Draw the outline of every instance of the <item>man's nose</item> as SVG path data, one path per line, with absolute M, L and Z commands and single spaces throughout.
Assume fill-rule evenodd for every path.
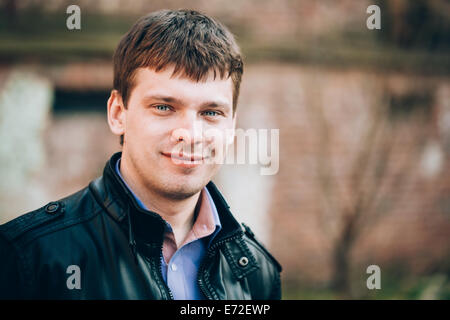
M 178 125 L 172 132 L 172 136 L 173 142 L 179 142 L 183 141 L 184 143 L 193 145 L 201 143 L 203 139 L 203 128 L 202 122 L 197 119 L 195 115 L 187 114 L 181 120 Z

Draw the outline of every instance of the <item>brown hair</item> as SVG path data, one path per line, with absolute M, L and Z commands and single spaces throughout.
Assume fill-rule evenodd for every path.
M 235 112 L 243 70 L 243 64 L 240 50 L 232 34 L 225 26 L 211 18 L 196 11 L 190 10 L 161 10 L 149 14 L 138 20 L 121 40 L 114 54 L 114 87 L 121 95 L 125 108 L 134 85 L 133 80 L 136 68 L 148 67 L 158 72 L 170 65 L 174 66 L 173 75 L 181 75 L 196 81 L 204 80 L 212 70 L 215 78 L 219 73 L 221 80 L 225 77 L 231 77 L 233 82 L 233 113 Z

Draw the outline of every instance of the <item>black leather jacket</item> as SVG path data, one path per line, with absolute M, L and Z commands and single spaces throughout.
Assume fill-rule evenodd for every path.
M 77 193 L 21 216 L 0 226 L 0 298 L 37 299 L 172 299 L 172 294 L 162 278 L 160 261 L 163 240 L 164 222 L 158 214 L 141 209 L 113 168 L 121 153 L 116 153 L 107 163 L 102 176 Z M 207 186 L 217 208 L 222 228 L 209 247 L 199 270 L 197 281 L 203 294 L 209 299 L 281 299 L 280 277 L 281 267 L 265 248 L 255 240 L 254 235 L 248 227 L 242 228 L 232 215 L 227 204 L 214 184 L 210 182 Z M 78 276 L 78 286 L 74 286 L 74 276 Z M 70 266 L 76 266 L 78 273 Z

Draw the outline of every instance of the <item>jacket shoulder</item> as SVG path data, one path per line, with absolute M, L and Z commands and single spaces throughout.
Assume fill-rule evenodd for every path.
M 269 261 L 274 265 L 278 272 L 282 272 L 282 267 L 281 265 L 276 259 L 261 242 L 257 240 L 252 230 L 246 224 L 242 223 L 242 225 L 244 229 L 245 238 L 249 244 L 253 247 Z
M 89 191 L 87 187 L 69 196 L 59 200 L 51 202 L 37 209 L 22 215 L 0 226 L 0 236 L 4 238 L 7 242 L 14 242 L 26 238 L 34 238 L 46 233 L 53 232 L 84 220 L 83 217 L 88 212 L 92 212 L 93 210 L 84 211 L 75 209 L 75 207 L 82 205 L 87 199 Z M 95 201 L 87 201 L 92 203 Z

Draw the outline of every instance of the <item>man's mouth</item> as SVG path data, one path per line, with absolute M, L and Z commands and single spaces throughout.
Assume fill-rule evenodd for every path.
M 162 154 L 167 157 L 178 160 L 183 161 L 198 162 L 203 160 L 205 158 L 201 155 L 192 155 L 180 153 L 165 153 L 163 152 Z
M 203 164 L 203 162 L 206 158 L 201 155 L 188 154 L 178 153 L 168 153 L 162 152 L 161 154 L 165 157 L 171 160 L 172 163 L 177 166 L 185 168 L 193 168 Z

